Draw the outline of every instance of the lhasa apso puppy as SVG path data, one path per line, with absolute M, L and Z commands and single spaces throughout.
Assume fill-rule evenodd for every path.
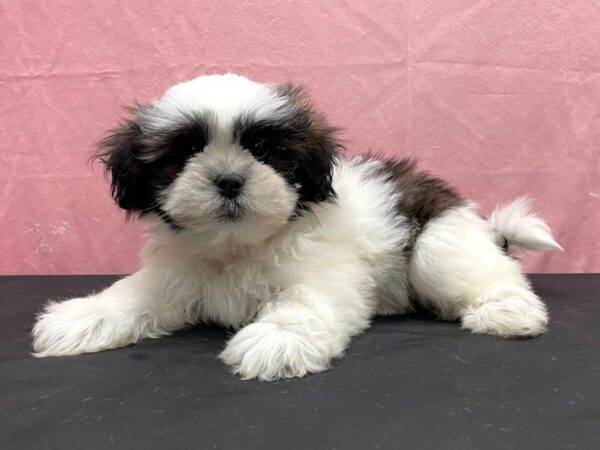
M 528 200 L 520 199 L 495 211 L 488 220 L 481 217 L 473 206 L 442 181 L 417 170 L 410 160 L 390 160 L 368 155 L 345 159 L 335 131 L 311 105 L 304 90 L 292 85 L 261 84 L 233 74 L 205 76 L 171 87 L 160 100 L 131 108 L 131 116 L 103 141 L 98 155 L 112 176 L 112 194 L 121 208 L 149 223 L 149 237 L 141 254 L 142 268 L 95 295 L 49 303 L 39 315 L 33 329 L 35 355 L 40 357 L 81 354 L 126 346 L 147 338 L 155 338 L 198 323 L 215 323 L 238 330 L 218 356 L 244 379 L 276 380 L 323 371 L 346 350 L 352 337 L 365 330 L 375 315 L 403 314 L 423 306 L 445 320 L 459 320 L 467 330 L 503 337 L 535 336 L 545 331 L 548 317 L 544 302 L 534 293 L 512 253 L 519 249 L 548 250 L 560 248 L 545 222 L 531 213 Z

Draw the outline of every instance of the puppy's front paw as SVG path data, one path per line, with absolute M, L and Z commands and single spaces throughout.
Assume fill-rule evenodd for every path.
M 94 352 L 124 346 L 130 343 L 125 337 L 126 330 L 116 321 L 111 319 L 100 306 L 97 299 L 91 298 L 79 298 L 57 303 L 51 301 L 38 316 L 32 331 L 33 339 L 34 356 L 39 357 L 69 355 Z
M 265 322 L 258 322 L 249 325 L 238 332 L 228 343 L 225 349 L 219 356 L 224 362 L 232 367 L 234 372 L 244 379 L 251 379 L 256 378 L 263 381 L 271 381 L 285 378 L 302 377 L 309 373 L 316 373 L 328 369 L 330 359 L 325 343 L 321 342 L 312 335 L 306 333 L 302 334 L 302 329 L 294 328 L 287 328 L 281 325 Z

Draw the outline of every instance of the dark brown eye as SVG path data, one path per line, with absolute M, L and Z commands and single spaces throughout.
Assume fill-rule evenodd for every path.
M 272 142 L 270 141 L 269 137 L 261 133 L 248 133 L 243 135 L 239 143 L 246 149 L 252 153 L 257 159 L 261 160 L 265 159 L 272 146 Z
M 181 137 L 176 144 L 178 151 L 182 154 L 187 156 L 191 156 L 199 152 L 203 151 L 205 144 L 204 140 L 192 134 Z
M 255 158 L 261 161 L 265 162 L 277 157 L 277 155 L 285 151 L 289 143 L 289 131 L 278 124 L 265 122 L 265 123 L 248 124 L 240 131 L 239 142 L 242 147 L 252 153 Z
M 261 137 L 251 143 L 252 149 L 257 150 L 266 150 L 268 141 L 265 137 Z

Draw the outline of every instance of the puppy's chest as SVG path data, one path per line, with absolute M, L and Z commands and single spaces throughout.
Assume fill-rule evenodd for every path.
M 240 327 L 251 321 L 256 316 L 263 305 L 274 300 L 281 289 L 271 273 L 260 263 L 238 263 L 227 265 L 217 262 L 209 262 L 203 277 L 200 314 L 203 321 L 212 322 L 227 326 Z

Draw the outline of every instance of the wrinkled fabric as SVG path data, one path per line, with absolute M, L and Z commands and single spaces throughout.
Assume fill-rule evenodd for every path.
M 345 128 L 341 135 L 350 153 L 379 152 L 389 156 L 418 157 L 421 167 L 445 178 L 480 206 L 486 215 L 498 204 L 527 193 L 535 199 L 537 209 L 546 217 L 566 251 L 522 256 L 528 272 L 587 272 L 600 270 L 600 240 L 595 238 L 600 219 L 599 143 L 600 139 L 600 5 L 586 0 L 491 1 L 453 0 L 335 1 L 193 2 L 113 1 L 4 1 L 0 3 L 0 228 L 0 274 L 79 274 L 125 273 L 135 270 L 142 232 L 140 225 L 127 223 L 111 201 L 102 168 L 87 164 L 96 142 L 124 115 L 121 106 L 158 97 L 173 83 L 208 73 L 234 71 L 262 81 L 282 82 L 290 80 L 310 87 L 314 101 L 333 123 Z

